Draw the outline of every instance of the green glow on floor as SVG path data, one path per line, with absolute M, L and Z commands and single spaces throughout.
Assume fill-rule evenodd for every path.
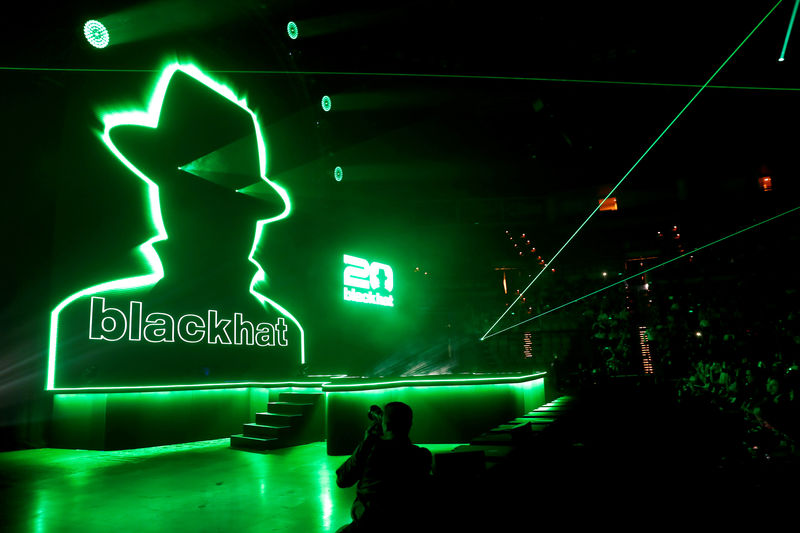
M 796 0 L 793 9 L 790 19 L 782 50 L 778 61 L 784 61 L 785 57 L 785 54 L 793 26 L 797 11 L 800 4 L 800 0 Z
M 596 205 L 589 215 L 559 249 L 537 274 L 524 290 L 519 293 L 516 298 L 504 311 L 500 316 L 480 339 L 485 340 L 496 326 L 523 297 L 545 270 L 547 270 L 560 254 L 591 219 L 607 199 L 611 197 L 618 188 L 688 108 L 700 94 L 725 66 L 778 6 L 783 0 L 779 0 L 748 34 L 695 94 L 651 144 L 609 192 L 605 198 Z
M 152 286 L 165 276 L 163 266 L 153 244 L 167 240 L 168 236 L 161 210 L 158 186 L 126 158 L 114 144 L 110 136 L 111 130 L 117 126 L 132 125 L 157 128 L 162 105 L 172 76 L 179 71 L 193 78 L 247 112 L 252 117 L 259 158 L 259 175 L 280 197 L 285 205 L 283 211 L 274 217 L 257 221 L 254 239 L 248 259 L 257 269 L 250 283 L 249 292 L 263 305 L 270 305 L 297 326 L 300 332 L 301 354 L 301 364 L 305 364 L 305 353 L 304 330 L 296 318 L 280 305 L 258 292 L 255 287 L 266 279 L 266 274 L 262 267 L 255 259 L 256 251 L 266 225 L 288 217 L 291 211 L 291 203 L 287 190 L 266 178 L 267 160 L 267 150 L 257 116 L 247 105 L 246 99 L 237 97 L 231 88 L 210 78 L 195 65 L 173 62 L 163 69 L 150 98 L 146 111 L 136 110 L 109 112 L 102 115 L 104 129 L 101 138 L 111 152 L 135 175 L 147 185 L 149 212 L 155 235 L 137 248 L 151 271 L 147 274 L 105 282 L 80 290 L 61 301 L 52 311 L 48 355 L 46 390 L 59 390 L 55 383 L 56 358 L 58 334 L 58 316 L 63 309 L 79 298 L 107 291 L 123 290 Z M 185 387 L 185 385 L 165 385 L 161 388 Z M 229 385 L 230 384 L 204 384 L 201 386 Z
M 89 43 L 96 48 L 104 48 L 108 46 L 109 42 L 109 33 L 105 26 L 100 22 L 96 20 L 89 20 L 84 25 L 84 35 Z
M 530 322 L 550 313 L 571 305 L 613 287 L 640 276 L 646 273 L 693 254 L 733 237 L 794 212 L 800 210 L 800 206 L 791 209 L 747 227 L 687 252 L 630 276 L 580 297 L 566 303 L 562 304 L 516 324 L 497 331 L 485 337 L 486 338 L 508 331 L 521 325 Z
M 3 491 L 3 531 L 58 532 L 136 531 L 141 532 L 186 531 L 235 531 L 243 533 L 274 530 L 286 533 L 307 533 L 333 531 L 350 522 L 350 509 L 357 488 L 341 489 L 335 485 L 335 471 L 345 458 L 328 456 L 323 442 L 289 448 L 268 454 L 249 453 L 230 449 L 229 438 L 191 443 L 121 451 L 94 451 L 51 449 L 34 449 L 0 454 L 0 467 L 7 490 Z

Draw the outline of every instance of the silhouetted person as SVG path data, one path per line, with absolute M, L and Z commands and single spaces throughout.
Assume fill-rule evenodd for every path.
M 412 444 L 409 437 L 412 420 L 412 409 L 402 402 L 391 402 L 386 405 L 380 423 L 376 422 L 365 432 L 365 437 L 350 458 L 345 461 L 337 471 L 337 486 L 344 488 L 357 484 L 357 495 L 351 509 L 352 523 L 340 528 L 337 532 L 367 532 L 404 531 L 413 527 L 419 530 L 422 509 L 426 502 L 432 464 L 432 456 L 429 450 Z

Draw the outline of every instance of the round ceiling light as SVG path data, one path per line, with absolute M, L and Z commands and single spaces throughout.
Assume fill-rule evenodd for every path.
M 109 43 L 109 33 L 105 26 L 100 22 L 96 20 L 89 20 L 84 25 L 84 35 L 89 43 L 96 48 L 105 48 Z

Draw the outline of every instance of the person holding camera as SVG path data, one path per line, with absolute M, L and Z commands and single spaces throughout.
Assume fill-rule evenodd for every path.
M 364 438 L 351 456 L 337 470 L 337 485 L 341 488 L 350 487 L 357 483 L 357 496 L 351 508 L 352 522 L 339 529 L 337 533 L 404 531 L 412 527 L 419 528 L 419 521 L 431 479 L 432 455 L 429 450 L 412 444 L 409 435 L 412 422 L 412 410 L 407 404 L 400 402 L 390 402 L 383 411 L 377 406 L 372 406 L 368 414 L 373 423 L 366 431 Z

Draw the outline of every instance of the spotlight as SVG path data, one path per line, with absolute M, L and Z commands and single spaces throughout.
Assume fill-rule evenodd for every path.
M 343 171 L 341 167 L 337 166 L 334 170 L 334 176 L 337 182 L 341 181 L 343 177 Z
M 326 112 L 330 111 L 332 104 L 331 98 L 326 95 L 322 97 L 321 103 L 322 109 Z
M 796 0 L 793 8 L 784 42 L 782 50 L 780 56 L 778 60 L 780 63 L 784 61 L 786 51 L 788 43 L 792 30 L 792 29 L 798 9 L 798 6 L 800 6 L 800 0 Z
M 108 46 L 109 42 L 109 36 L 108 31 L 102 23 L 96 20 L 89 20 L 84 25 L 84 34 L 88 42 L 95 48 L 104 48 Z
M 298 27 L 296 23 L 292 21 L 290 21 L 287 25 L 287 31 L 288 35 L 292 40 L 297 39 L 299 32 Z

